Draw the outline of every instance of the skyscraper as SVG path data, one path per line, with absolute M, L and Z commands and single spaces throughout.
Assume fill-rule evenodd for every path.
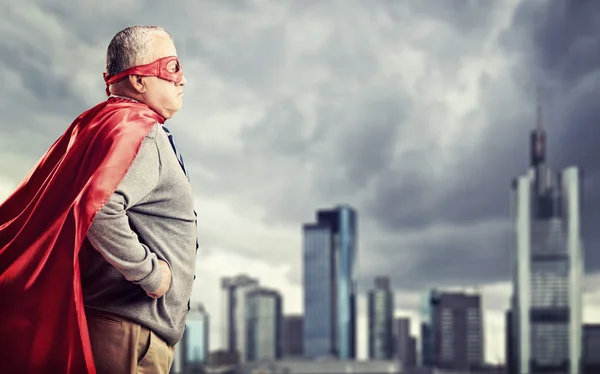
M 246 297 L 247 319 L 246 326 L 247 330 L 246 349 L 248 361 L 267 360 L 276 360 L 282 358 L 283 338 L 283 304 L 281 294 L 277 291 L 260 287 L 247 292 Z
M 434 317 L 437 312 L 436 310 L 437 304 L 437 293 L 434 289 L 423 294 L 421 298 L 421 359 L 420 361 L 422 366 L 431 368 L 436 366 L 437 361 L 436 352 L 436 344 L 434 331 L 436 327 L 434 325 L 435 321 Z
M 303 356 L 303 316 L 299 315 L 288 315 L 284 317 L 284 346 L 283 353 L 284 357 L 299 357 Z
M 407 370 L 411 370 L 416 367 L 417 361 L 417 341 L 416 337 L 411 335 L 409 340 L 407 357 L 406 357 L 404 362 L 403 365 Z
M 432 317 L 433 350 L 436 363 L 435 366 L 442 369 L 455 370 L 465 370 L 481 368 L 484 362 L 483 357 L 484 352 L 483 345 L 483 322 L 481 306 L 481 299 L 479 294 L 471 294 L 459 292 L 432 293 L 430 300 L 433 312 Z
M 223 341 L 225 345 L 226 350 L 239 353 L 240 361 L 244 362 L 247 358 L 246 346 L 247 332 L 246 322 L 247 318 L 246 297 L 247 293 L 259 287 L 258 280 L 243 274 L 233 277 L 227 277 L 222 279 L 221 285 L 223 294 L 222 299 L 225 325 Z
M 307 357 L 333 356 L 345 359 L 352 359 L 356 357 L 356 283 L 355 266 L 357 235 L 356 212 L 350 206 L 339 206 L 332 210 L 321 210 L 317 212 L 317 223 L 303 225 L 304 253 L 304 303 L 305 309 L 304 332 L 304 352 Z
M 393 293 L 390 288 L 390 281 L 388 277 L 379 277 L 375 279 L 375 288 L 369 291 L 368 296 L 368 336 L 369 358 L 377 360 L 382 360 L 391 359 L 394 354 L 393 315 L 394 315 L 394 302 Z M 406 339 L 408 344 L 409 335 Z
M 582 358 L 583 368 L 582 372 L 585 374 L 596 374 L 600 373 L 600 324 L 587 324 L 583 326 L 583 341 Z
M 538 105 L 538 123 L 530 138 L 531 154 L 531 166 L 526 174 L 513 180 L 511 218 L 514 232 L 513 271 L 513 290 L 512 317 L 514 357 L 520 374 L 551 373 L 580 374 L 582 342 L 582 296 L 583 264 L 580 228 L 581 186 L 582 173 L 575 167 L 570 167 L 559 173 L 552 173 L 546 162 L 546 133 L 542 126 L 541 111 Z
M 516 364 L 515 353 L 515 341 L 514 332 L 513 313 L 511 307 L 506 311 L 505 320 L 505 362 L 506 370 L 507 374 L 518 374 L 518 369 Z
M 416 365 L 416 339 L 411 334 L 410 318 L 395 318 L 393 325 L 394 355 L 402 364 L 404 368 L 410 369 Z
M 192 306 L 188 316 L 185 329 L 180 348 L 180 357 L 183 362 L 183 366 L 185 370 L 192 370 L 201 366 L 207 363 L 209 351 L 209 315 L 203 304 Z

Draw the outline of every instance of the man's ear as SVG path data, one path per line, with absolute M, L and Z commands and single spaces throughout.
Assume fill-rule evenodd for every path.
M 144 76 L 138 75 L 130 75 L 128 76 L 129 82 L 134 90 L 141 94 L 145 93 L 147 89 L 145 83 Z

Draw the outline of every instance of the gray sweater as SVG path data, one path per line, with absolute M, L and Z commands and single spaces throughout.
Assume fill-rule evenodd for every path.
M 87 235 L 88 240 L 96 251 L 90 249 L 86 263 L 82 271 L 82 288 L 85 306 L 129 318 L 147 327 L 160 336 L 171 346 L 182 338 L 194 279 L 196 248 L 196 221 L 191 187 L 160 124 L 156 124 L 144 139 L 138 154 L 122 182 L 103 208 L 97 213 Z M 146 295 L 146 291 L 151 292 L 157 289 L 161 280 L 161 273 L 157 259 L 161 259 L 169 264 L 172 274 L 171 287 L 162 298 L 154 299 Z

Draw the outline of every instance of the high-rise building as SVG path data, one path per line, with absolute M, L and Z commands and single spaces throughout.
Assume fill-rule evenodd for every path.
M 357 233 L 356 212 L 350 206 L 339 206 L 332 210 L 321 210 L 317 212 L 317 223 L 303 225 L 304 256 L 304 301 L 305 311 L 303 344 L 305 356 L 313 358 L 325 356 L 332 356 L 344 359 L 352 359 L 356 357 L 356 282 L 355 265 L 357 242 Z
M 600 324 L 586 324 L 583 328 L 583 352 L 582 356 L 583 360 L 583 374 L 596 374 L 600 373 Z
M 375 279 L 375 288 L 368 292 L 368 337 L 369 358 L 375 360 L 382 360 L 391 359 L 394 355 L 394 341 L 393 328 L 394 306 L 394 300 L 393 293 L 390 288 L 390 281 L 388 277 L 379 277 Z
M 394 353 L 394 357 L 398 359 L 406 369 L 414 367 L 416 363 L 416 347 L 411 346 L 416 343 L 415 339 L 411 335 L 410 318 L 395 318 L 393 325 Z
M 177 359 L 181 359 L 183 370 L 186 371 L 195 370 L 207 364 L 209 351 L 209 315 L 202 303 L 197 305 L 192 305 L 186 323 L 184 333 L 179 345 Z
M 283 357 L 303 357 L 303 316 L 299 315 L 288 315 L 284 316 L 283 341 Z
M 416 367 L 417 363 L 417 341 L 416 337 L 411 335 L 409 340 L 408 351 L 407 356 L 403 365 L 407 370 L 411 370 Z
M 506 313 L 505 320 L 505 360 L 506 370 L 507 374 L 518 374 L 518 369 L 516 364 L 515 351 L 515 340 L 513 322 L 513 314 L 512 309 L 509 308 Z
M 421 366 L 431 368 L 435 367 L 437 363 L 436 348 L 436 344 L 434 331 L 436 329 L 434 325 L 435 321 L 434 317 L 436 313 L 436 308 L 437 304 L 435 301 L 437 297 L 437 293 L 434 289 L 423 294 L 421 298 L 421 357 L 420 362 Z
M 582 335 L 582 297 L 583 265 L 581 232 L 581 186 L 582 174 L 578 168 L 570 167 L 559 173 L 552 172 L 546 162 L 546 133 L 542 126 L 541 111 L 538 106 L 538 125 L 531 135 L 531 166 L 526 174 L 515 179 L 512 186 L 512 205 L 511 214 L 514 236 L 514 246 L 512 262 L 513 272 L 513 302 L 512 306 L 514 349 L 519 374 L 552 373 L 580 374 Z
M 434 366 L 441 369 L 454 370 L 469 370 L 481 368 L 484 363 L 483 357 L 484 353 L 483 323 L 480 294 L 458 292 L 433 292 L 430 299 L 432 315 L 431 329 L 433 338 L 433 348 L 435 360 Z
M 246 305 L 247 311 L 246 316 L 247 320 L 246 325 L 247 330 L 246 349 L 248 361 L 269 360 L 276 360 L 282 358 L 283 344 L 283 314 L 282 295 L 277 291 L 260 287 L 249 291 L 246 295 Z
M 244 363 L 248 355 L 246 351 L 247 343 L 247 329 L 246 324 L 247 318 L 246 297 L 247 293 L 259 287 L 258 280 L 243 274 L 233 277 L 227 277 L 222 279 L 221 285 L 222 289 L 223 315 L 223 320 L 225 323 L 223 341 L 225 345 L 225 349 L 231 352 L 238 352 L 240 361 Z
M 335 261 L 334 252 L 331 248 L 332 244 L 332 234 L 329 226 L 314 225 L 304 225 L 304 298 L 305 316 L 303 328 L 303 349 L 305 357 L 314 358 L 325 356 L 337 356 L 336 302 Z

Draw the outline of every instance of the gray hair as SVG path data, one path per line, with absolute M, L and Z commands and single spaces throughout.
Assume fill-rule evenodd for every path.
M 116 34 L 111 41 L 107 49 L 106 62 L 106 73 L 112 76 L 135 66 L 148 63 L 152 61 L 154 52 L 152 47 L 156 36 L 166 35 L 172 37 L 164 28 L 157 26 L 132 26 L 124 29 Z

